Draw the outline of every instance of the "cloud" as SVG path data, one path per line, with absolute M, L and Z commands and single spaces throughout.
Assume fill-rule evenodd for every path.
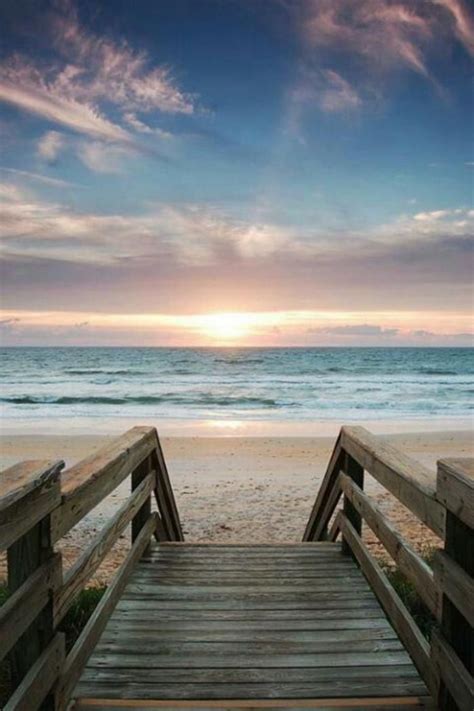
M 355 89 L 339 74 L 332 70 L 325 70 L 322 74 L 326 81 L 326 88 L 322 91 L 319 103 L 325 112 L 335 112 L 359 107 L 362 102 L 360 97 Z
M 27 171 L 0 166 L 0 171 L 6 172 L 13 175 L 32 180 L 56 187 L 82 187 L 75 183 L 74 183 L 60 179 L 53 178 L 43 175 Z
M 135 50 L 124 41 L 116 41 L 109 37 L 102 37 L 88 31 L 80 23 L 77 11 L 71 2 L 60 2 L 49 18 L 49 41 L 58 54 L 56 61 L 46 64 L 35 63 L 26 56 L 17 54 L 0 62 L 0 100 L 14 105 L 23 110 L 68 128 L 76 132 L 109 141 L 131 143 L 131 132 L 108 118 L 105 112 L 112 104 L 129 116 L 128 126 L 143 134 L 144 123 L 134 114 L 138 111 L 144 113 L 155 111 L 174 114 L 192 114 L 195 109 L 195 97 L 185 93 L 177 86 L 169 67 L 152 65 L 146 52 Z M 46 159 L 54 161 L 58 148 L 50 134 L 38 148 Z
M 334 326 L 330 326 L 312 330 L 312 332 L 317 332 L 340 336 L 362 336 L 391 337 L 396 336 L 399 332 L 399 328 L 385 328 L 379 325 L 363 324 L 349 324 L 351 325 Z
M 103 143 L 98 141 L 93 142 L 83 141 L 77 147 L 77 154 L 80 159 L 90 170 L 100 173 L 119 173 L 123 172 L 124 166 L 124 159 L 131 155 L 131 151 L 121 145 Z
M 65 126 L 77 132 L 117 141 L 130 141 L 131 137 L 124 129 L 108 120 L 90 105 L 72 98 L 66 98 L 52 85 L 45 84 L 43 79 L 36 72 L 30 71 L 29 67 L 17 64 L 17 67 L 0 66 L 0 100 L 13 104 L 22 109 L 48 120 Z
M 52 130 L 45 133 L 38 142 L 37 152 L 39 156 L 48 162 L 52 163 L 56 160 L 64 144 L 64 136 L 56 131 Z
M 409 0 L 296 0 L 282 3 L 302 40 L 303 62 L 309 89 L 317 92 L 316 102 L 323 110 L 331 112 L 358 108 L 363 102 L 378 100 L 386 91 L 388 77 L 397 72 L 409 70 L 438 85 L 430 67 L 432 57 L 437 53 L 444 52 L 447 42 L 459 41 L 469 54 L 474 54 L 474 14 L 462 0 L 428 0 L 416 2 Z M 334 68 L 340 66 L 342 59 L 347 65 L 347 76 L 342 77 Z M 309 84 L 312 76 L 313 84 Z
M 134 112 L 128 112 L 123 115 L 123 120 L 137 132 L 145 134 L 153 134 L 158 136 L 164 139 L 168 139 L 172 137 L 172 134 L 161 129 L 156 127 L 152 128 L 139 119 Z
M 445 8 L 450 19 L 454 24 L 454 30 L 457 37 L 471 55 L 474 55 L 474 16 L 469 10 L 467 4 L 461 0 L 433 0 L 433 2 Z

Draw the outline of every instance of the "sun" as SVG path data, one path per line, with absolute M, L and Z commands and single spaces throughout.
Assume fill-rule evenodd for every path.
M 251 329 L 251 324 L 247 314 L 235 313 L 217 313 L 215 314 L 208 314 L 201 317 L 201 329 L 206 336 L 211 338 L 215 341 L 224 342 L 234 342 L 239 340 L 248 335 Z

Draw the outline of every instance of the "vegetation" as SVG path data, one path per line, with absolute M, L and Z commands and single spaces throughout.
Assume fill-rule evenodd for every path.
M 94 586 L 85 589 L 79 593 L 76 599 L 64 618 L 59 629 L 66 634 L 66 649 L 70 649 L 81 632 L 105 591 L 105 586 Z M 0 663 L 0 708 L 3 708 L 4 705 L 11 693 L 11 686 L 10 667 L 8 657 Z M 8 592 L 6 587 L 0 585 L 0 606 L 8 599 Z

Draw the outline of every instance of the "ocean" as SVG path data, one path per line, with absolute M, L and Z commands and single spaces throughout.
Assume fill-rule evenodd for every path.
M 212 422 L 223 425 L 234 423 L 331 422 L 338 425 L 350 422 L 431 421 L 452 419 L 464 425 L 472 421 L 474 384 L 474 349 L 458 348 L 65 348 L 4 348 L 1 353 L 1 425 L 20 432 L 24 422 L 30 429 L 45 429 L 47 424 L 62 423 L 63 429 L 69 426 L 91 430 L 101 423 L 114 422 L 118 428 L 123 421 L 135 423 L 185 423 Z

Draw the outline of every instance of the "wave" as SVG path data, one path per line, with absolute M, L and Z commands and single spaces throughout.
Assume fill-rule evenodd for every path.
M 62 372 L 69 375 L 135 375 L 144 375 L 147 374 L 143 371 L 130 370 L 126 369 L 118 370 L 96 369 L 67 369 Z
M 169 394 L 161 396 L 109 397 L 98 396 L 82 397 L 65 396 L 55 397 L 44 397 L 24 396 L 5 398 L 0 398 L 0 402 L 19 405 L 69 405 L 84 404 L 107 405 L 150 405 L 166 403 L 188 405 L 231 407 L 242 406 L 256 406 L 268 408 L 276 408 L 282 406 L 272 398 L 262 398 L 250 396 L 224 396 L 200 395 L 195 397 L 186 395 L 182 396 Z M 291 406 L 287 402 L 284 406 Z
M 260 364 L 266 362 L 266 360 L 262 358 L 234 358 L 236 359 L 228 358 L 214 358 L 214 363 L 222 363 L 228 365 L 239 365 L 256 364 Z
M 446 376 L 444 375 L 453 376 L 458 375 L 458 372 L 456 371 L 442 369 L 428 368 L 423 368 L 423 367 L 415 371 L 420 374 L 439 376 Z

